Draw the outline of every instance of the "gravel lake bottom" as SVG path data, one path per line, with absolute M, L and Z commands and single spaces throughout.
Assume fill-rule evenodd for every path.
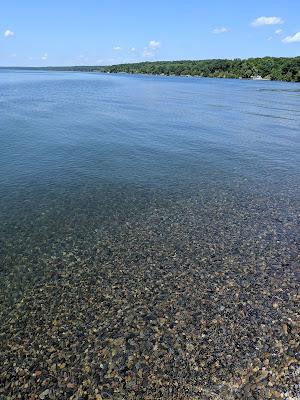
M 274 82 L 246 82 L 212 79 L 110 76 L 86 74 L 22 72 L 0 72 L 0 113 L 6 116 L 0 130 L 0 173 L 0 399 L 60 399 L 167 400 L 300 399 L 299 329 L 300 133 L 299 85 Z M 270 108 L 259 116 L 262 107 Z

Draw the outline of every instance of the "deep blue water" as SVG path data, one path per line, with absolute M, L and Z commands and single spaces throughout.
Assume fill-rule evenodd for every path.
M 295 205 L 299 199 L 300 165 L 300 85 L 295 83 L 248 81 L 195 78 L 137 76 L 77 73 L 0 70 L 0 207 L 2 278 L 5 295 L 15 296 L 36 276 L 43 276 L 45 265 L 40 263 L 41 256 L 45 262 L 62 249 L 66 237 L 78 248 L 89 249 L 91 233 L 105 222 L 107 230 L 127 219 L 140 217 L 151 207 L 161 210 L 180 200 L 186 213 L 188 201 L 203 202 L 207 212 L 203 227 L 215 221 L 214 216 L 241 209 L 244 219 L 258 221 L 263 204 L 287 215 L 297 214 Z M 177 202 L 176 211 L 180 213 Z

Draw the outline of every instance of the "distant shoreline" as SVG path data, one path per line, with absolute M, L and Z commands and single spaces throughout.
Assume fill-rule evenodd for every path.
M 173 76 L 196 77 L 225 78 L 247 80 L 264 80 L 294 82 L 300 82 L 300 56 L 296 57 L 270 57 L 243 59 L 236 59 L 232 60 L 228 59 L 192 60 L 170 61 L 159 61 L 121 64 L 106 66 L 83 66 L 43 67 L 0 67 L 0 69 L 40 70 L 53 71 L 93 72 L 139 74 L 157 76 Z
M 0 67 L 0 71 L 3 70 L 8 70 L 31 71 L 54 72 L 81 73 L 94 74 L 119 75 L 135 76 L 134 75 L 140 76 L 144 76 L 160 78 L 183 78 L 206 79 L 218 79 L 227 80 L 252 81 L 276 82 L 295 83 L 300 83 L 300 82 L 292 81 L 264 79 L 241 78 L 223 77 L 202 76 L 198 75 L 164 75 L 145 73 L 137 72 L 133 73 L 123 72 L 108 72 L 96 70 L 92 71 L 82 70 L 58 69 L 54 68 L 42 67 Z
M 118 73 L 122 72 L 129 73 L 141 73 L 153 75 L 170 76 L 186 76 L 243 79 L 266 80 L 273 80 L 293 82 L 300 82 L 300 57 L 286 58 L 264 57 L 265 58 L 236 59 L 232 60 L 226 59 L 194 60 L 170 61 L 163 61 L 145 62 L 126 64 L 119 64 L 101 68 L 102 72 Z

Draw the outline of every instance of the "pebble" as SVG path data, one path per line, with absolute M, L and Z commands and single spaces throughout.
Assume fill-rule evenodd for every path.
M 66 204 L 54 208 L 59 217 L 47 212 L 40 226 L 34 218 L 25 218 L 17 232 L 0 225 L 6 248 L 4 279 L 0 280 L 1 289 L 0 330 L 0 399 L 68 399 L 72 400 L 137 399 L 202 399 L 212 400 L 297 398 L 299 394 L 299 337 L 296 268 L 299 264 L 297 238 L 298 219 L 292 197 L 278 197 L 277 193 L 253 192 L 253 187 L 245 192 L 231 189 L 222 193 L 205 191 L 167 198 L 156 193 L 138 195 L 134 190 L 120 194 L 118 190 L 104 201 L 101 192 L 89 199 L 86 190 L 79 203 L 69 200 L 66 215 Z
M 47 389 L 46 390 L 42 392 L 39 396 L 40 399 L 43 400 L 49 395 L 50 391 L 51 390 Z

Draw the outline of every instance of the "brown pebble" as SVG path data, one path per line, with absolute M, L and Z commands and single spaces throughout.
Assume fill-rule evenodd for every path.
M 282 327 L 284 334 L 287 335 L 288 333 L 288 328 L 286 324 L 283 324 Z

